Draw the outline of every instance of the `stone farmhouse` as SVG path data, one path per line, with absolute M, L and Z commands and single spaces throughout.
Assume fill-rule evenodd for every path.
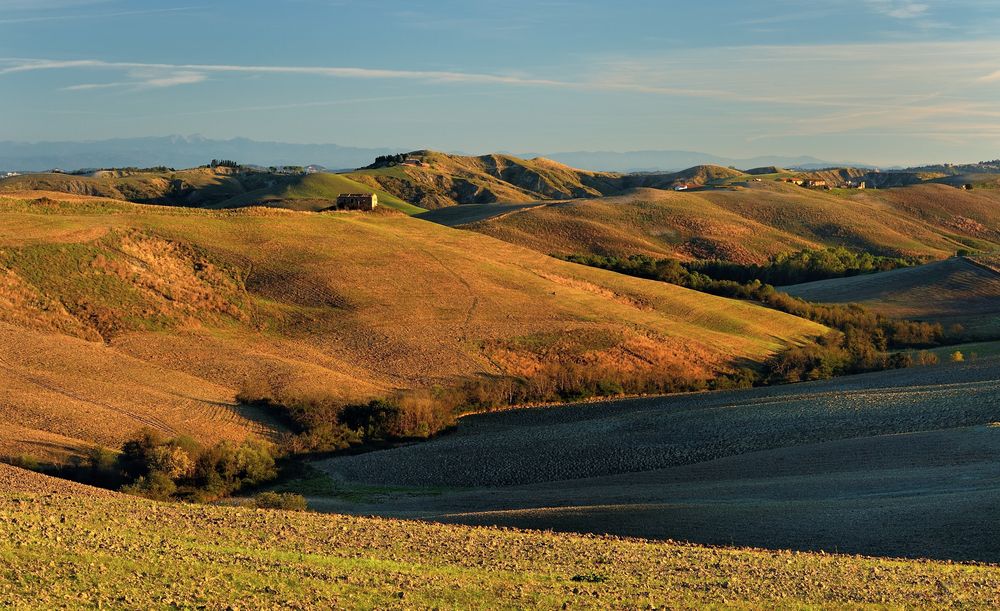
M 373 194 L 342 194 L 338 195 L 336 205 L 337 209 L 350 210 L 359 210 L 372 211 L 378 206 L 377 195 Z

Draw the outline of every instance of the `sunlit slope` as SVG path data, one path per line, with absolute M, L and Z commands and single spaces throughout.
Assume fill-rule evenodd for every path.
M 292 175 L 258 171 L 240 171 L 230 168 L 196 168 L 174 171 L 102 171 L 89 175 L 73 175 L 58 173 L 27 174 L 0 180 L 0 193 L 15 195 L 23 191 L 49 191 L 77 195 L 88 195 L 141 203 L 212 208 L 231 208 L 255 205 L 303 210 L 317 210 L 329 207 L 341 193 L 378 193 L 381 205 L 411 214 L 423 211 L 386 192 L 343 176 L 329 173 L 297 174 Z
M 380 205 L 400 210 L 410 214 L 424 211 L 382 190 L 373 188 L 342 175 L 326 173 L 315 173 L 297 177 L 293 180 L 279 181 L 274 185 L 252 190 L 232 198 L 213 204 L 211 208 L 234 208 L 255 205 L 264 205 L 297 210 L 318 210 L 329 207 L 338 195 L 346 193 L 377 193 Z
M 826 280 L 783 287 L 789 293 L 812 301 L 838 303 L 862 303 L 873 309 L 892 316 L 943 323 L 947 327 L 960 324 L 965 330 L 961 333 L 970 339 L 995 339 L 1000 337 L 1000 273 L 983 264 L 977 264 L 964 258 L 957 257 L 921 266 L 874 274 Z
M 0 488 L 0 596 L 15 607 L 85 607 L 396 608 L 605 608 L 737 606 L 758 608 L 895 605 L 942 608 L 952 606 L 989 608 L 1000 605 L 1000 571 L 997 567 L 748 549 L 713 548 L 646 541 L 440 525 L 390 520 L 174 504 L 168 505 L 122 496 L 97 496 L 60 488 L 54 496 L 44 483 L 34 480 L 22 487 Z M 0 483 L 19 474 L 0 464 Z
M 746 361 L 760 361 L 783 347 L 824 331 L 818 325 L 754 305 L 566 263 L 471 232 L 457 231 L 397 214 L 308 213 L 256 208 L 228 211 L 167 208 L 79 198 L 73 202 L 3 200 L 0 209 L 0 317 L 4 329 L 3 407 L 6 421 L 48 434 L 111 443 L 132 433 L 138 423 L 212 439 L 219 421 L 236 422 L 233 435 L 255 430 L 257 414 L 243 414 L 230 402 L 248 380 L 293 392 L 322 392 L 352 400 L 381 396 L 393 389 L 453 383 L 458 379 L 483 374 L 529 376 L 546 365 L 572 363 L 611 372 L 707 377 Z M 125 418 L 112 415 L 127 410 L 141 416 Z M 68 410 L 67 404 L 90 407 Z
M 885 254 L 942 258 L 968 247 L 989 248 L 1000 246 L 1000 195 L 984 192 L 970 197 L 957 189 L 940 185 L 921 185 L 874 192 L 825 192 L 772 182 L 750 183 L 732 188 L 687 192 L 641 189 L 617 197 L 577 200 L 514 211 L 498 209 L 496 217 L 468 224 L 470 229 L 549 253 L 642 254 L 688 258 L 716 258 L 740 262 L 763 262 L 770 256 L 799 249 L 839 245 Z
M 405 165 L 361 170 L 348 174 L 352 179 L 383 189 L 419 206 L 430 209 L 463 204 L 502 202 L 525 202 L 543 199 L 559 199 L 575 197 L 593 197 L 620 191 L 623 187 L 621 175 L 580 170 L 543 158 L 525 160 L 510 155 L 494 154 L 475 156 L 452 155 L 431 151 L 416 151 L 409 156 L 423 165 Z

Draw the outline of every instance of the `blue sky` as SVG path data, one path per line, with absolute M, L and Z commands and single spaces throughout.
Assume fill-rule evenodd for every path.
M 1000 3 L 995 0 L 828 0 L 821 2 L 671 1 L 533 1 L 424 0 L 363 2 L 328 0 L 252 1 L 0 0 L 0 141 L 79 140 L 169 134 L 200 134 L 207 137 L 460 150 L 465 152 L 681 149 L 738 157 L 766 154 L 808 154 L 831 160 L 851 160 L 885 164 L 1000 158 Z

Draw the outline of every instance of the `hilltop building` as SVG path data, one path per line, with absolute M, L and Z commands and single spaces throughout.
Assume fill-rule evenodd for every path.
M 373 193 L 369 194 L 338 194 L 336 207 L 339 209 L 350 210 L 361 210 L 370 211 L 375 209 L 378 204 L 376 194 Z

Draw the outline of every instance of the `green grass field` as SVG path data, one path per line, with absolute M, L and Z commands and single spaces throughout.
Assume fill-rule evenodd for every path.
M 38 477 L 0 465 L 0 480 L 16 483 L 0 491 L 0 601 L 14 608 L 461 608 L 465 609 L 694 607 L 721 606 L 742 608 L 835 606 L 840 607 L 988 607 L 1000 605 L 1000 569 L 995 567 L 746 549 L 724 549 L 631 540 L 428 524 L 377 519 L 204 506 L 168 505 L 119 496 L 89 496 L 81 489 L 51 491 Z

